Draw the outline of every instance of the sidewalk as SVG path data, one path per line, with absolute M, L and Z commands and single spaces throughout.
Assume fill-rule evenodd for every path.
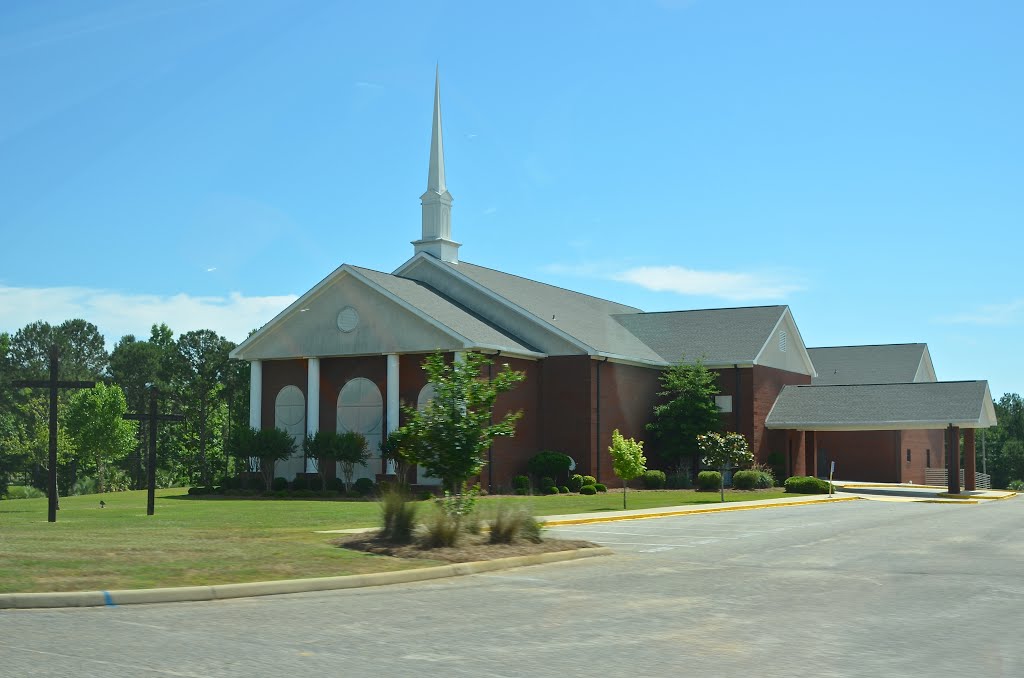
M 908 484 L 876 483 L 866 483 L 847 481 L 834 481 L 835 488 L 844 496 L 851 496 L 878 501 L 942 503 L 955 504 L 975 504 L 986 501 L 1008 499 L 1017 496 L 1016 492 L 1004 490 L 984 490 L 964 491 L 955 495 L 949 494 L 944 486 L 935 486 Z

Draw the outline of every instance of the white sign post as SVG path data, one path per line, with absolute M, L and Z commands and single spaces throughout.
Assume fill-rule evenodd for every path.
M 829 482 L 829 487 L 830 489 L 829 494 L 830 499 L 834 491 L 833 484 L 833 478 L 835 467 L 835 462 L 833 459 L 830 463 Z

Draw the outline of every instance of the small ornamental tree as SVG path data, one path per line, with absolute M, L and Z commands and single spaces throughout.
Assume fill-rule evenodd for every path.
M 646 470 L 646 458 L 643 452 L 643 442 L 623 437 L 617 428 L 612 433 L 612 445 L 608 448 L 613 460 L 613 471 L 623 482 L 623 508 L 626 509 L 626 494 L 628 481 L 641 476 Z
M 253 441 L 255 456 L 259 458 L 261 474 L 267 491 L 271 491 L 275 474 L 275 466 L 276 462 L 288 459 L 296 452 L 297 445 L 295 439 L 286 431 L 275 428 L 265 428 L 254 432 Z
M 449 364 L 441 352 L 435 352 L 422 363 L 429 383 L 433 385 L 435 395 L 421 411 L 411 407 L 403 408 L 408 422 L 399 429 L 407 459 L 423 467 L 428 474 L 441 478 L 446 489 L 457 493 L 471 477 L 480 473 L 487 461 L 487 451 L 495 437 L 513 437 L 515 430 L 515 423 L 522 415 L 521 411 L 507 413 L 496 422 L 492 421 L 495 402 L 499 394 L 509 391 L 525 378 L 525 374 L 511 369 L 507 363 L 489 379 L 484 369 L 492 362 L 482 354 L 468 351 L 462 359 Z
M 720 470 L 724 479 L 725 471 L 730 467 L 739 465 L 747 466 L 753 463 L 754 458 L 746 439 L 741 433 L 727 433 L 723 435 L 716 433 L 697 435 L 697 443 L 702 454 L 704 465 Z M 724 481 L 720 489 L 722 503 L 724 501 Z
M 350 431 L 339 434 L 339 444 L 337 452 L 337 460 L 340 464 L 346 492 L 351 492 L 352 480 L 356 466 L 365 464 L 369 460 L 370 454 L 366 437 L 357 432 Z
M 304 452 L 310 458 L 314 460 L 314 464 L 321 481 L 322 492 L 327 493 L 327 476 L 334 463 L 340 456 L 342 448 L 342 435 L 336 432 L 327 430 L 320 430 L 311 436 L 307 436 L 303 443 Z

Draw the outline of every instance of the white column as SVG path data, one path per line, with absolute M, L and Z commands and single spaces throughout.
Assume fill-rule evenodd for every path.
M 389 434 L 398 429 L 399 419 L 399 354 L 387 354 L 386 400 L 386 433 Z M 389 459 L 385 473 L 390 475 L 396 472 L 394 461 Z
M 306 427 L 308 436 L 314 436 L 319 430 L 320 402 L 320 360 L 314 356 L 307 359 L 307 370 Z M 312 472 L 310 468 L 311 462 L 307 459 L 303 472 L 308 473 Z
M 262 428 L 262 415 L 261 411 L 262 393 L 262 361 L 256 360 L 250 362 L 250 419 L 249 424 L 251 428 L 259 429 Z
M 308 434 L 311 436 L 319 431 L 320 401 L 320 362 L 319 358 L 312 357 L 307 360 L 308 365 L 307 384 L 307 398 L 306 403 L 307 407 L 306 426 Z

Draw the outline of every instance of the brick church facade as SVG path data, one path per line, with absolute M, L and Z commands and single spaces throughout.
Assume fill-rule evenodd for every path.
M 744 433 L 760 463 L 781 454 L 787 475 L 816 474 L 828 460 L 841 460 L 853 478 L 923 482 L 924 463 L 941 464 L 942 430 L 953 424 L 968 428 L 990 425 L 991 399 L 986 385 L 966 415 L 950 407 L 969 382 L 936 382 L 930 362 L 909 376 L 894 369 L 878 378 L 916 381 L 940 392 L 906 429 L 895 429 L 886 414 L 872 411 L 850 424 L 814 410 L 814 403 L 840 395 L 858 402 L 878 353 L 838 354 L 832 349 L 807 349 L 788 305 L 652 313 L 459 260 L 451 229 L 452 197 L 445 182 L 439 87 L 436 83 L 427 191 L 422 195 L 422 232 L 412 257 L 391 274 L 343 264 L 235 349 L 231 357 L 251 364 L 250 426 L 282 428 L 298 438 L 322 430 L 355 430 L 367 436 L 373 457 L 357 475 L 375 477 L 389 472 L 377 449 L 382 438 L 401 425 L 401 405 L 420 406 L 432 396 L 420 363 L 438 349 L 457 361 L 467 350 L 481 352 L 526 374 L 526 380 L 499 398 L 496 411 L 523 410 L 514 438 L 496 440 L 480 480 L 485 487 L 506 487 L 513 476 L 524 472 L 528 458 L 542 450 L 556 450 L 572 456 L 579 470 L 614 485 L 608 448 L 613 430 L 644 441 L 659 387 L 659 376 L 668 365 L 697 357 L 718 375 L 723 428 Z M 302 455 L 280 463 L 275 473 L 289 478 L 304 472 Z M 427 485 L 439 482 L 417 471 L 416 482 Z M 909 467 L 899 461 L 904 448 L 911 449 Z M 649 456 L 657 460 L 657 447 L 648 441 Z M 841 386 L 852 393 L 823 390 Z

